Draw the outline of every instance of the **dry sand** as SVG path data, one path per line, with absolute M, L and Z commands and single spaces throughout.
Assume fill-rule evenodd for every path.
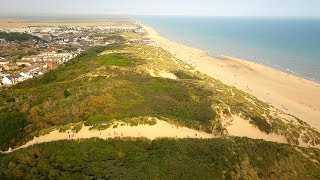
M 115 128 L 111 127 L 105 130 L 97 131 L 99 130 L 89 130 L 90 126 L 84 126 L 78 133 L 74 133 L 70 131 L 64 132 L 60 132 L 57 130 L 53 131 L 50 133 L 39 137 L 35 137 L 34 139 L 19 147 L 9 152 L 11 152 L 20 149 L 25 148 L 32 145 L 37 144 L 48 142 L 63 140 L 69 140 L 84 139 L 96 137 L 103 139 L 113 138 L 120 137 L 124 138 L 125 137 L 131 137 L 135 138 L 144 137 L 153 140 L 159 138 L 201 138 L 205 139 L 208 138 L 212 138 L 216 137 L 212 134 L 209 134 L 204 132 L 191 129 L 184 127 L 180 127 L 161 120 L 157 120 L 157 124 L 153 125 L 144 125 L 132 126 L 128 125 L 122 126 L 119 125 Z
M 168 51 L 177 58 L 192 66 L 197 70 L 214 78 L 220 80 L 224 83 L 235 87 L 255 96 L 261 100 L 266 102 L 275 107 L 285 112 L 293 115 L 301 119 L 320 131 L 320 84 L 315 82 L 311 81 L 286 73 L 249 61 L 239 59 L 225 56 L 222 58 L 211 57 L 204 51 L 183 45 L 165 38 L 160 35 L 153 29 L 151 27 L 143 26 L 147 33 L 149 38 L 154 41 L 156 45 Z
M 281 143 L 287 143 L 287 141 L 284 136 L 283 136 L 276 134 L 273 133 L 267 134 L 263 132 L 251 124 L 250 123 L 249 121 L 242 118 L 234 115 L 232 118 L 232 120 L 231 124 L 224 124 L 224 126 L 227 130 L 229 135 L 233 136 L 244 137 L 248 137 L 254 139 L 262 139 L 267 141 L 271 141 Z

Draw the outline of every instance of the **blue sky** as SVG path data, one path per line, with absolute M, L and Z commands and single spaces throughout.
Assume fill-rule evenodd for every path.
M 122 15 L 186 15 L 209 16 L 283 16 L 306 17 L 320 17 L 320 0 L 0 0 L 0 15 L 69 15 L 77 15 L 81 14 L 86 15 L 103 15 L 107 14 Z

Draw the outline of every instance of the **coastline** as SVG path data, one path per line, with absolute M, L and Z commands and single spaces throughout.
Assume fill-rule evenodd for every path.
M 224 55 L 221 54 L 222 58 L 209 56 L 207 52 L 202 50 L 187 46 L 168 39 L 160 35 L 157 31 L 150 27 L 140 24 L 148 34 L 147 36 L 160 47 L 169 52 L 178 59 L 192 66 L 197 70 L 209 76 L 219 80 L 228 85 L 233 86 L 243 91 L 255 96 L 259 99 L 287 113 L 297 117 L 320 131 L 320 84 L 316 82 L 309 80 L 269 67 L 257 63 Z

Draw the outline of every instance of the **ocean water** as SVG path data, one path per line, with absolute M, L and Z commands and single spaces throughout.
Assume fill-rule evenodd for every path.
M 315 81 L 320 82 L 320 19 L 299 19 L 253 18 L 195 17 L 181 17 L 159 16 L 140 16 L 135 19 L 156 29 L 162 35 L 168 38 L 190 46 L 208 51 L 210 55 L 215 56 L 227 55 L 259 63 L 299 76 Z

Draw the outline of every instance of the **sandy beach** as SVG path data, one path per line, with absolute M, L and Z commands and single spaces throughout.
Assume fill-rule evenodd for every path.
M 259 99 L 289 114 L 296 116 L 320 131 L 320 84 L 303 78 L 299 77 L 252 62 L 227 56 L 221 56 L 224 58 L 211 57 L 205 51 L 190 47 L 184 45 L 170 40 L 162 36 L 152 28 L 147 26 L 142 26 L 148 34 L 149 38 L 156 43 L 156 45 L 168 51 L 177 58 L 188 64 L 193 66 L 197 70 L 214 78 L 218 79 L 224 83 L 235 87 L 255 96 Z

